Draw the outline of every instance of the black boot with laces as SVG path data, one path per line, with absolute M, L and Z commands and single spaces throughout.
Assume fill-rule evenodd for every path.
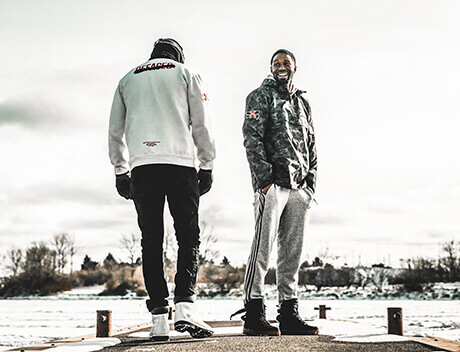
M 279 315 L 277 317 L 279 324 L 280 330 L 282 335 L 314 335 L 318 334 L 318 328 L 314 326 L 311 326 L 299 316 L 298 309 L 298 299 L 290 299 L 292 300 L 283 301 L 280 306 L 278 310 Z
M 277 327 L 271 325 L 266 319 L 264 302 L 263 299 L 254 299 L 245 304 L 246 314 L 241 318 L 245 321 L 243 330 L 243 334 L 253 336 L 279 336 L 280 333 Z

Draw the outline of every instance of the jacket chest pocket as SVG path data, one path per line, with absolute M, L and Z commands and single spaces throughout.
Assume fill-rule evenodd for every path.
M 305 117 L 301 115 L 298 116 L 292 115 L 290 116 L 289 117 L 289 127 L 293 133 L 305 135 L 305 137 L 306 137 L 312 133 L 312 131 L 310 125 Z
M 301 112 L 297 118 L 296 116 L 297 121 L 293 122 L 294 125 L 298 125 L 301 126 L 301 127 L 304 132 L 306 136 L 311 137 L 309 136 L 314 136 L 314 132 L 313 127 L 309 122 L 307 118 L 303 112 Z

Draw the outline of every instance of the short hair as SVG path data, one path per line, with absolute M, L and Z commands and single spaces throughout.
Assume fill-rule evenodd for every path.
M 270 62 L 270 66 L 272 65 L 273 61 L 273 60 L 278 54 L 283 53 L 290 56 L 293 60 L 294 61 L 294 65 L 296 65 L 296 59 L 294 55 L 291 51 L 284 49 L 278 49 L 272 56 Z

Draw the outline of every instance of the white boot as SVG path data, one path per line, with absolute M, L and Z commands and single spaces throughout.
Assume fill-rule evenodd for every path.
M 152 340 L 157 341 L 165 341 L 169 340 L 169 326 L 168 317 L 169 313 L 164 313 L 156 314 L 152 313 L 152 328 L 149 334 L 149 338 Z
M 174 326 L 175 330 L 181 332 L 189 332 L 192 337 L 197 338 L 203 338 L 212 336 L 214 332 L 209 325 L 199 318 L 196 312 L 196 308 L 194 303 L 188 302 L 180 302 L 175 305 L 176 309 L 175 311 Z

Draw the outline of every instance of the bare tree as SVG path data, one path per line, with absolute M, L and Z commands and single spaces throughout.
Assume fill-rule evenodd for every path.
M 70 235 L 68 239 L 69 250 L 70 264 L 70 273 L 72 276 L 73 270 L 73 260 L 75 255 L 79 252 L 80 248 L 76 246 L 76 244 L 75 237 L 72 235 Z
M 13 272 L 13 276 L 16 276 L 21 265 L 22 260 L 23 256 L 22 250 L 16 247 L 12 247 L 12 248 L 8 250 L 6 256 L 8 261 L 7 268 L 11 270 Z
M 217 242 L 217 237 L 214 236 L 213 232 L 213 228 L 207 222 L 203 221 L 200 225 L 201 231 L 200 236 L 201 244 L 200 249 L 199 264 L 201 265 L 207 262 L 213 262 L 219 255 L 219 251 L 214 247 Z
M 63 273 L 65 267 L 67 263 L 67 257 L 70 253 L 71 243 L 70 235 L 66 233 L 55 234 L 51 243 L 56 253 L 57 266 L 58 272 Z
M 137 260 L 140 247 L 140 240 L 139 236 L 133 233 L 129 234 L 131 235 L 122 235 L 122 237 L 120 240 L 120 246 L 122 250 L 126 253 L 129 259 L 130 263 L 131 266 L 134 267 L 134 265 Z
M 25 272 L 29 274 L 32 278 L 38 278 L 44 275 L 54 275 L 56 268 L 56 259 L 57 253 L 53 250 L 48 247 L 44 242 L 37 243 L 33 242 L 31 246 L 27 248 L 25 256 L 25 260 L 22 265 Z
M 452 240 L 452 241 L 445 242 L 442 246 L 443 252 L 444 250 L 445 256 L 440 258 L 440 262 L 441 266 L 445 269 L 448 275 L 450 281 L 454 281 L 458 279 L 458 275 L 460 270 L 460 242 Z

